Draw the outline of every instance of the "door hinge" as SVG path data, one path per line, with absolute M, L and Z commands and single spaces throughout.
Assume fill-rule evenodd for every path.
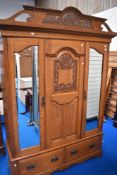
M 85 90 L 84 93 L 83 97 L 84 95 L 84 100 L 88 99 L 87 98 L 87 94 Z
M 45 107 L 45 97 L 43 95 L 42 100 L 42 107 Z

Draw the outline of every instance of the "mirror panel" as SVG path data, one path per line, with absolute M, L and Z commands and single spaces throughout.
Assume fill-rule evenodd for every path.
M 88 82 L 87 102 L 86 115 L 86 131 L 92 130 L 98 127 L 99 108 L 100 99 L 101 83 L 102 71 L 103 55 L 98 52 L 94 49 L 90 48 L 89 61 L 89 65 Z
M 27 48 L 26 48 L 22 51 L 19 53 L 14 53 L 16 65 L 16 80 L 15 78 L 16 86 L 16 95 L 18 119 L 18 125 L 19 141 L 20 149 L 25 149 L 31 147 L 36 146 L 40 144 L 40 132 L 39 121 L 40 117 L 39 104 L 39 88 L 38 63 L 38 46 L 32 46 Z

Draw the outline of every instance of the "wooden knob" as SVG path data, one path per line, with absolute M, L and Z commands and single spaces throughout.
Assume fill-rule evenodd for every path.
M 95 143 L 91 144 L 90 143 L 89 148 L 94 148 L 95 147 Z
M 35 166 L 37 165 L 32 164 L 27 166 L 27 170 L 31 170 L 37 167 Z
M 51 161 L 51 162 L 55 162 L 59 160 L 59 157 L 56 156 L 52 158 Z
M 71 155 L 74 155 L 78 153 L 79 152 L 75 149 L 74 149 L 71 151 Z

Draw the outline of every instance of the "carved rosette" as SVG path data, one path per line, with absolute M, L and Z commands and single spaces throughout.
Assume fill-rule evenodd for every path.
M 77 87 L 77 61 L 75 60 L 73 60 L 72 56 L 68 53 L 63 53 L 59 58 L 58 60 L 54 60 L 54 91 L 64 91 L 75 90 Z M 68 76 L 70 75 L 67 75 L 68 72 L 70 72 L 71 76 L 70 80 L 69 78 L 70 77 L 68 77 L 69 81 L 68 79 L 65 83 L 64 80 L 61 82 L 60 81 L 62 74 L 59 73 L 64 71 L 65 72 L 66 72 L 66 76 Z M 67 78 L 64 75 L 64 78 L 63 79 Z

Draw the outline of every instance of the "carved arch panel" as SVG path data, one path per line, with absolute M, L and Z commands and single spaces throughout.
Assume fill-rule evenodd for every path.
M 70 51 L 66 51 L 66 50 L 61 52 L 57 55 L 57 59 L 55 60 L 54 61 L 54 90 L 55 92 L 60 91 L 65 91 L 76 90 L 77 86 L 77 60 L 74 60 L 74 56 Z

